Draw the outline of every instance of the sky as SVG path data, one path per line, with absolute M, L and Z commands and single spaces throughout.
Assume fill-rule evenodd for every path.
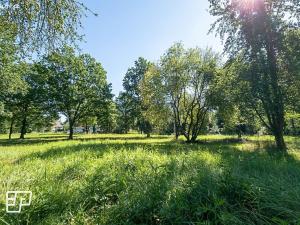
M 113 92 L 116 96 L 122 89 L 122 80 L 128 68 L 133 66 L 138 57 L 143 57 L 153 62 L 157 62 L 162 54 L 173 44 L 181 41 L 187 47 L 195 47 L 197 46 L 202 48 L 211 47 L 216 51 L 222 53 L 222 42 L 213 34 L 207 35 L 211 25 L 216 18 L 211 17 L 208 12 L 209 5 L 207 0 L 101 0 L 84 0 L 86 6 L 99 15 L 96 17 L 90 14 L 83 20 L 83 31 L 85 42 L 80 44 L 82 52 L 90 54 L 99 61 L 107 72 L 107 79 L 112 84 Z

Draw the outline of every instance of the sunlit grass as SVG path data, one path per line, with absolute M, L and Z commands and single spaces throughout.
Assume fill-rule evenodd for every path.
M 76 135 L 75 140 L 68 141 L 66 134 L 29 134 L 25 140 L 6 140 L 8 136 L 0 135 L 0 223 L 15 224 L 187 224 L 296 224 L 300 222 L 300 146 L 297 137 L 285 137 L 289 147 L 290 157 L 279 157 L 271 153 L 273 138 L 268 136 L 258 137 L 245 137 L 248 141 L 236 142 L 233 136 L 210 135 L 202 136 L 199 144 L 185 144 L 182 137 L 177 143 L 172 136 L 155 136 L 148 138 L 140 134 L 118 135 L 114 134 L 84 135 Z M 10 215 L 5 213 L 5 193 L 9 190 L 31 190 L 33 194 L 32 205 L 19 215 Z

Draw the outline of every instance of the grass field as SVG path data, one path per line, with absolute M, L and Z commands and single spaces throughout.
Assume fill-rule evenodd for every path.
M 31 134 L 23 141 L 15 139 L 8 141 L 6 136 L 0 136 L 0 224 L 41 224 L 108 224 L 112 225 L 123 224 L 279 224 L 300 224 L 300 137 L 285 137 L 289 148 L 289 157 L 272 154 L 271 137 L 248 137 L 246 142 L 237 142 L 229 136 L 202 136 L 202 144 L 187 144 L 173 141 L 171 136 L 154 136 L 148 139 L 139 134 L 117 135 L 82 135 L 71 141 L 65 140 L 66 135 L 52 134 Z M 5 193 L 9 190 L 29 190 L 33 192 L 32 206 L 24 207 L 21 214 L 6 214 L 5 209 Z

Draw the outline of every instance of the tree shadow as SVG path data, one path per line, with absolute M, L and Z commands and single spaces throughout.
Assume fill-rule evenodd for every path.
M 64 141 L 68 141 L 68 136 L 60 135 L 52 136 L 54 135 L 48 135 L 50 136 L 34 137 L 30 137 L 23 139 L 10 139 L 12 140 L 4 139 L 0 139 L 0 146 L 13 146 L 26 145 L 45 144 L 55 142 Z M 127 141 L 134 140 L 138 141 L 145 140 L 166 140 L 170 138 L 168 136 L 142 137 L 138 136 L 126 137 L 104 137 L 106 136 L 101 137 L 97 136 L 93 137 L 89 136 L 90 137 L 78 136 L 74 136 L 74 139 L 70 141 L 80 141 L 84 142 L 89 141 L 98 141 L 96 140 L 103 141 L 108 141 L 110 140 L 115 141 L 119 140 L 122 141 Z
M 82 136 L 73 140 L 77 140 L 87 141 L 92 140 L 113 140 L 111 141 L 118 140 L 122 141 L 131 140 L 138 140 L 136 141 L 143 140 L 161 140 L 165 139 L 165 140 L 170 138 L 171 137 L 165 136 L 154 136 L 150 137 L 144 136 L 127 136 L 129 137 L 124 136 L 108 137 L 110 136 L 104 137 L 106 136 L 100 136 L 90 137 L 92 136 L 86 137 Z
M 129 224 L 180 224 L 201 221 L 208 224 L 222 224 L 223 212 L 239 219 L 243 225 L 252 220 L 254 224 L 262 224 L 264 218 L 271 224 L 274 218 L 288 222 L 296 221 L 300 211 L 296 211 L 299 203 L 285 200 L 295 189 L 293 185 L 300 184 L 300 165 L 299 160 L 290 155 L 289 158 L 281 157 L 273 153 L 273 146 L 270 141 L 248 141 L 242 144 L 250 144 L 252 149 L 241 149 L 241 143 L 230 139 L 225 141 L 221 140 L 212 140 L 198 144 L 186 144 L 171 141 L 146 143 L 93 143 L 83 142 L 69 146 L 52 148 L 43 152 L 33 153 L 19 159 L 17 163 L 33 159 L 53 159 L 85 151 L 90 152 L 99 157 L 110 151 L 123 151 L 130 152 L 139 149 L 155 152 L 166 155 L 181 153 L 187 154 L 195 152 L 209 152 L 221 159 L 217 169 L 207 166 L 207 162 L 201 158 L 188 159 L 184 163 L 172 158 L 165 164 L 153 166 L 148 161 L 142 162 L 137 159 L 119 161 L 112 159 L 112 165 L 97 165 L 92 175 L 88 177 L 79 177 L 80 166 L 75 162 L 64 169 L 55 179 L 66 183 L 71 182 L 75 179 L 82 179 L 87 183 L 73 194 L 66 197 L 63 186 L 59 190 L 59 184 L 57 184 L 57 191 L 53 197 L 46 192 L 41 195 L 45 198 L 43 202 L 36 203 L 33 210 L 28 212 L 27 216 L 32 224 L 41 223 L 51 216 L 60 217 L 63 222 L 67 219 L 62 216 L 67 214 L 76 215 L 79 209 L 97 220 L 102 216 L 106 218 L 106 224 Z M 146 172 L 140 173 L 141 168 Z M 281 191 L 286 188 L 285 192 Z M 274 195 L 271 199 L 270 195 Z
M 299 161 L 293 155 L 287 154 L 283 154 L 277 151 L 273 143 L 269 141 L 259 141 L 231 139 L 203 141 L 195 144 L 187 143 L 183 141 L 174 141 L 164 137 L 165 141 L 161 142 L 160 141 L 156 142 L 152 141 L 148 143 L 138 142 L 148 138 L 141 137 L 137 139 L 135 138 L 137 137 L 107 139 L 109 140 L 122 140 L 123 142 L 106 143 L 104 142 L 89 143 L 89 140 L 93 140 L 97 139 L 102 140 L 106 140 L 107 138 L 104 137 L 100 138 L 89 139 L 83 138 L 76 139 L 82 141 L 70 146 L 58 147 L 53 147 L 45 151 L 32 153 L 18 159 L 14 163 L 18 164 L 31 159 L 40 159 L 44 160 L 52 158 L 57 158 L 66 156 L 70 154 L 78 153 L 83 151 L 87 151 L 97 155 L 97 157 L 101 157 L 106 152 L 111 151 L 121 151 L 119 150 L 133 151 L 138 149 L 157 152 L 161 154 L 170 155 L 180 153 L 186 153 L 194 151 L 206 151 L 215 154 L 221 154 L 222 156 L 229 155 L 235 156 L 236 154 L 251 155 L 248 157 L 261 156 L 266 157 L 267 154 L 271 159 L 294 160 Z M 240 151 L 241 144 L 244 145 L 251 144 L 251 150 Z M 138 140 L 135 142 L 126 142 L 126 140 Z M 60 141 L 59 139 L 54 141 Z
M 156 143 L 143 149 L 152 150 L 156 148 L 158 153 L 165 154 L 171 154 L 175 151 L 188 154 L 197 151 L 202 151 L 212 153 L 220 157 L 221 161 L 217 166 L 223 169 L 217 170 L 209 165 L 205 158 L 187 158 L 184 163 L 172 158 L 166 163 L 161 164 L 152 159 L 145 162 L 138 158 L 128 160 L 119 156 L 112 160 L 108 164 L 96 166 L 95 170 L 91 176 L 85 178 L 85 185 L 70 198 L 68 198 L 68 208 L 64 202 L 60 202 L 38 218 L 33 214 L 43 210 L 43 206 L 37 205 L 32 215 L 32 221 L 42 221 L 67 209 L 73 216 L 79 208 L 96 221 L 106 218 L 104 224 L 175 224 L 192 223 L 197 221 L 209 224 L 231 224 L 230 222 L 224 223 L 224 212 L 231 216 L 226 218 L 237 220 L 242 224 L 262 224 L 266 221 L 272 225 L 274 219 L 285 221 L 289 224 L 299 218 L 300 214 L 296 208 L 300 206 L 299 202 L 290 200 L 289 190 L 297 190 L 292 186 L 295 182 L 300 184 L 300 179 L 296 177 L 300 172 L 300 165 L 298 160 L 290 161 L 275 156 L 254 146 L 250 152 L 229 143 L 225 144 L 221 142 L 210 142 L 205 145 L 192 144 L 186 145 L 180 145 L 176 143 Z M 85 148 L 88 144 L 76 146 L 75 153 L 84 150 L 98 151 L 100 155 L 112 148 L 118 151 L 122 149 L 129 151 L 149 145 L 132 143 L 120 144 L 93 144 L 95 148 Z M 57 178 L 68 182 L 76 178 L 79 166 L 75 163 L 62 171 Z M 43 159 L 50 157 L 58 157 L 60 153 L 54 152 L 39 156 Z M 279 189 L 284 187 L 288 188 L 284 193 Z M 45 204 L 51 204 L 50 197 Z M 67 148 L 67 154 L 73 151 Z M 66 218 L 61 217 L 62 221 L 66 222 Z M 170 148 L 177 148 L 181 149 L 166 150 Z M 63 190 L 59 196 L 63 198 Z
M 39 135 L 38 137 L 27 137 L 25 138 L 30 140 L 33 139 L 66 139 L 70 136 L 66 135 L 63 134 L 59 135 L 58 134 L 56 135 L 48 134 L 50 135 L 41 134 L 43 135 Z M 75 139 L 77 136 L 78 135 L 74 135 Z
M 4 139 L 0 139 L 0 146 L 7 146 L 5 147 L 14 146 L 28 145 L 45 144 L 54 142 L 65 141 L 65 139 L 59 139 L 55 138 L 51 139 L 52 138 L 28 138 L 26 139 L 10 139 L 12 140 Z

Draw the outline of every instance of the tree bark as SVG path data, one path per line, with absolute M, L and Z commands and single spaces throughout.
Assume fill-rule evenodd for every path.
M 9 140 L 11 140 L 11 137 L 13 132 L 14 118 L 12 117 L 10 125 L 9 134 Z
M 73 132 L 74 134 L 73 126 L 73 122 L 69 121 L 69 135 L 68 139 L 71 140 L 73 140 Z
M 242 139 L 242 133 L 240 132 L 238 132 L 238 139 Z
M 263 108 L 268 121 L 267 127 L 271 130 L 275 138 L 277 147 L 281 151 L 286 151 L 286 146 L 284 140 L 283 134 L 284 124 L 284 101 L 282 91 L 279 83 L 280 81 L 279 77 L 278 62 L 278 48 L 275 37 L 277 31 L 273 30 L 270 24 L 266 10 L 265 5 L 263 5 L 263 9 L 261 12 L 262 23 L 264 23 L 264 28 L 262 34 L 264 38 L 263 45 L 259 47 L 264 49 L 266 53 L 267 67 L 263 73 L 264 74 L 262 82 L 264 82 L 264 86 L 261 86 L 262 92 L 262 96 L 260 99 L 262 102 Z M 250 40 L 249 44 L 253 47 L 252 58 L 254 61 L 258 60 L 257 55 L 259 51 Z M 256 79 L 251 82 L 257 82 Z M 261 116 L 259 116 L 262 121 Z M 255 43 L 257 43 L 255 40 L 254 38 Z
M 94 123 L 93 128 L 93 134 L 96 134 L 96 125 Z
M 266 23 L 266 46 L 268 63 L 270 76 L 271 86 L 272 91 L 274 96 L 272 100 L 271 109 L 273 116 L 273 123 L 270 123 L 273 129 L 273 133 L 275 137 L 277 147 L 279 150 L 286 151 L 286 147 L 283 135 L 284 123 L 285 118 L 284 117 L 284 102 L 283 97 L 279 83 L 278 70 L 278 66 L 276 50 L 276 41 L 273 37 L 273 33 L 272 29 L 268 23 Z
M 190 141 L 191 143 L 195 143 L 197 138 L 197 136 L 192 136 L 191 140 Z
M 280 127 L 276 130 L 273 133 L 275 137 L 275 139 L 276 145 L 279 150 L 286 151 L 287 148 L 284 140 L 283 129 L 283 124 L 281 128 Z
M 24 139 L 25 137 L 26 132 L 27 120 L 27 116 L 25 116 L 22 121 L 21 129 L 20 134 L 21 132 L 20 137 L 20 139 Z
M 283 132 L 279 131 L 280 132 L 277 132 L 274 134 L 277 147 L 281 150 L 286 150 L 286 145 L 284 139 Z
M 87 135 L 89 132 L 89 128 L 87 123 L 85 123 L 85 129 Z
M 175 121 L 174 122 L 174 128 L 175 140 L 178 140 L 179 134 L 177 127 L 177 125 Z

